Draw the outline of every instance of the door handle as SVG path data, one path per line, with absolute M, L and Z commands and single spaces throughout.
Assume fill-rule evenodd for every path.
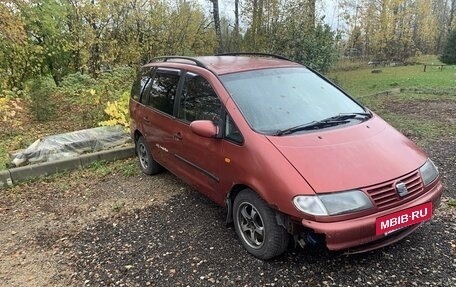
M 145 116 L 146 117 L 143 117 L 144 122 L 149 123 L 150 123 L 149 118 Z
M 183 139 L 182 133 L 180 132 L 178 132 L 174 134 L 174 139 L 179 141 Z

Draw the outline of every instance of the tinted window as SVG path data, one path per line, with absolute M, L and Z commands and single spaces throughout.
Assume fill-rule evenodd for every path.
M 363 108 L 332 85 L 305 68 L 280 68 L 278 69 L 268 69 L 230 74 L 221 77 L 224 84 L 249 123 L 253 129 L 261 132 L 273 134 L 279 130 L 320 120 L 343 113 L 361 113 L 366 112 Z
M 186 73 L 185 79 L 179 106 L 178 113 L 179 118 L 189 122 L 196 120 L 207 120 L 218 121 L 220 117 L 221 104 L 215 92 L 207 80 L 196 74 L 190 73 Z
M 175 97 L 179 80 L 179 71 L 171 70 L 160 69 L 156 71 L 156 72 L 154 77 L 149 81 L 145 90 L 143 94 L 143 99 L 140 101 L 147 105 L 148 105 L 168 114 L 172 115 Z
M 142 92 L 150 77 L 150 73 L 151 69 L 149 68 L 142 68 L 140 72 L 139 72 L 135 81 L 133 84 L 131 92 L 131 97 L 137 101 L 139 101 L 141 93 Z

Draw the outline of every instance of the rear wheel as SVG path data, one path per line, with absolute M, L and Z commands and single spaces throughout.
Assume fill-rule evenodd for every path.
M 138 157 L 139 163 L 140 168 L 142 172 L 148 175 L 151 175 L 156 174 L 162 171 L 163 167 L 153 159 L 152 155 L 148 146 L 144 138 L 143 136 L 139 137 L 136 143 L 136 152 Z
M 258 195 L 251 190 L 247 189 L 238 194 L 234 201 L 233 211 L 234 223 L 236 232 L 242 243 L 249 253 L 263 260 L 267 260 L 280 255 L 287 249 L 289 239 L 289 235 L 283 227 L 277 224 L 275 216 L 275 211 L 268 206 Z

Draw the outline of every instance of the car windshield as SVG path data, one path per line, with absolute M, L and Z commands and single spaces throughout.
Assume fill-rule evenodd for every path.
M 256 131 L 267 134 L 280 134 L 281 131 L 323 120 L 343 114 L 365 114 L 366 110 L 335 87 L 304 67 L 300 68 L 284 68 L 266 69 L 228 74 L 221 77 L 222 81 L 250 125 Z M 344 121 L 343 124 L 353 121 Z

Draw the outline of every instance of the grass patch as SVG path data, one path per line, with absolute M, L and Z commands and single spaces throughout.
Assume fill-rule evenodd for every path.
M 456 95 L 451 95 L 417 94 L 408 92 L 385 95 L 374 95 L 358 97 L 359 101 L 373 111 L 378 114 L 386 121 L 406 135 L 424 143 L 440 138 L 449 137 L 456 137 L 456 125 L 452 124 L 455 119 L 454 111 L 456 108 Z
M 425 142 L 445 137 L 456 137 L 456 130 L 454 110 L 456 110 L 456 66 L 445 66 L 444 70 L 439 70 L 435 67 L 430 67 L 427 72 L 423 72 L 423 64 L 397 67 L 381 67 L 382 73 L 372 74 L 370 68 L 363 68 L 359 70 L 330 72 L 328 76 L 357 99 L 406 135 L 412 137 L 416 140 Z M 427 63 L 440 63 L 436 56 L 423 56 L 412 61 Z M 375 95 L 390 89 L 400 89 L 402 92 L 386 95 Z
M 355 97 L 364 96 L 376 93 L 395 88 L 430 88 L 438 90 L 445 89 L 454 89 L 456 86 L 456 66 L 447 66 L 442 70 L 438 70 L 437 67 L 428 67 L 427 72 L 423 72 L 423 65 L 409 65 L 411 66 L 391 67 L 380 68 L 382 73 L 375 74 L 371 73 L 371 69 L 367 68 L 349 71 L 329 72 L 328 77 L 332 79 L 343 88 Z
M 430 121 L 396 114 L 388 113 L 382 113 L 381 117 L 404 134 L 415 138 L 420 141 L 426 142 L 434 140 L 440 138 L 450 136 L 456 136 L 456 131 L 455 127 L 449 125 L 443 122 L 437 121 Z
M 125 203 L 121 202 L 114 201 L 116 202 L 112 203 L 111 207 L 114 212 L 120 212 L 121 210 L 125 205 Z
M 447 204 L 451 207 L 456 208 L 456 199 L 450 199 Z
M 107 161 L 103 161 L 101 160 L 99 161 L 95 161 L 90 164 L 88 168 L 88 170 L 89 170 L 98 175 L 102 177 L 106 176 L 111 173 L 113 172 L 113 167 Z
M 412 57 L 408 59 L 408 62 L 417 63 L 437 64 L 444 64 L 438 59 L 440 58 L 436 55 L 422 55 L 420 56 Z
M 137 163 L 136 160 L 129 160 L 129 161 L 118 163 L 120 164 L 119 169 L 122 174 L 126 177 L 130 177 L 135 175 L 137 173 L 138 169 Z
M 112 162 L 102 161 L 94 161 L 89 165 L 88 170 L 101 177 L 104 177 L 110 174 L 120 174 L 126 177 L 130 177 L 135 175 L 138 170 L 135 158 L 130 158 L 132 159 L 120 160 Z

